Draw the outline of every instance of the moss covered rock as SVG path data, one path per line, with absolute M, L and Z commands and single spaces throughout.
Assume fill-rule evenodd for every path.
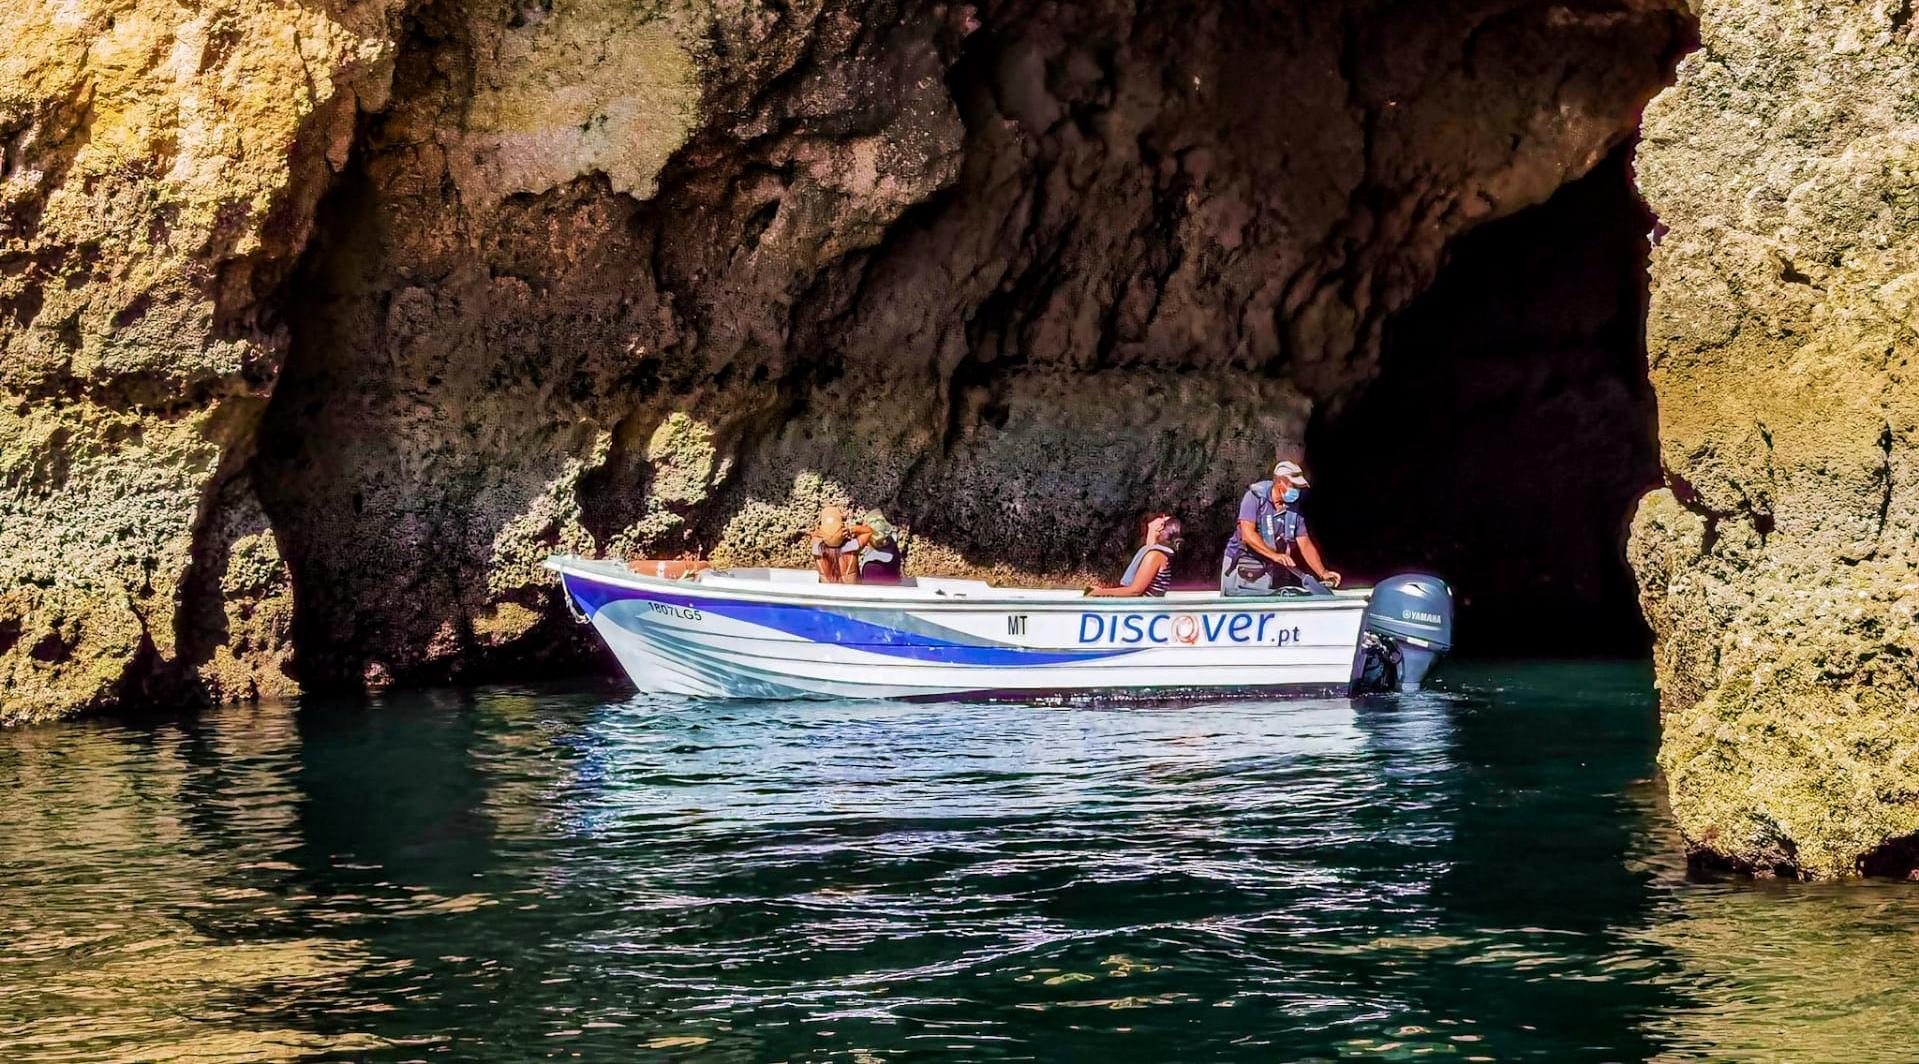
M 308 234 L 313 205 L 345 157 L 359 109 L 384 104 L 399 7 L 381 0 L 284 6 L 236 0 L 203 4 L 8 1 L 2 9 L 10 40 L 0 54 L 0 131 L 8 145 L 0 188 L 0 721 L 32 719 L 148 694 L 172 700 L 213 657 L 219 637 L 190 623 L 200 607 L 184 600 L 193 585 L 219 599 L 219 580 L 193 581 L 197 538 L 218 526 L 215 502 L 248 451 L 287 337 L 261 300 L 278 286 Z

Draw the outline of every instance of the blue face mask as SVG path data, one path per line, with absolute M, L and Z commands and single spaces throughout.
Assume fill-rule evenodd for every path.
M 1297 502 L 1301 493 L 1299 488 L 1295 487 L 1288 487 L 1282 492 L 1281 499 L 1284 503 L 1291 504 Z

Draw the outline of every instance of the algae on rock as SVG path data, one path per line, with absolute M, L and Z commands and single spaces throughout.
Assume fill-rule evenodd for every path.
M 285 7 L 240 0 L 203 5 L 8 0 L 4 7 L 10 39 L 0 55 L 0 130 L 7 144 L 0 198 L 0 537 L 0 721 L 34 719 L 200 682 L 192 676 L 214 653 L 185 619 L 199 608 L 181 601 L 194 561 L 194 541 L 225 481 L 243 462 L 286 338 L 264 306 L 300 249 L 329 170 L 343 163 L 358 108 L 383 106 L 398 5 L 376 0 Z

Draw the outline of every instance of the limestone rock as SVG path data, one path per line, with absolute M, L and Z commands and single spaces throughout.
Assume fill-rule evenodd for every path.
M 194 540 L 224 477 L 243 464 L 286 341 L 266 298 L 274 293 L 303 243 L 329 172 L 344 162 L 358 108 L 383 106 L 398 7 L 383 0 L 283 6 L 240 0 L 202 4 L 6 1 L 7 42 L 0 54 L 0 138 L 6 143 L 0 201 L 0 721 L 27 719 L 115 701 L 194 671 L 214 648 L 182 643 L 182 592 L 194 562 Z
M 479 6 L 468 11 L 470 88 L 456 136 L 447 137 L 448 165 L 467 205 L 479 208 L 513 193 L 540 193 L 590 173 L 604 174 L 614 191 L 645 197 L 655 192 L 655 178 L 691 130 L 698 98 L 698 83 L 691 52 L 704 26 L 677 5 L 610 0 L 561 0 L 555 4 L 528 4 L 503 23 L 495 9 Z
M 1658 647 L 1665 739 L 1661 757 L 1682 829 L 1699 854 L 1755 870 L 1828 877 L 1878 867 L 1880 846 L 1919 831 L 1919 666 L 1914 611 L 1919 605 L 1919 386 L 1911 375 L 1917 343 L 1911 298 L 1919 271 L 1919 121 L 1908 104 L 1919 90 L 1919 52 L 1905 4 L 1856 2 L 1783 5 L 1717 0 L 1699 4 L 1702 47 L 1683 61 L 1677 84 L 1648 108 L 1639 160 L 1641 188 L 1665 230 L 1652 256 L 1648 343 L 1669 489 L 1645 500 L 1634 527 L 1633 555 Z

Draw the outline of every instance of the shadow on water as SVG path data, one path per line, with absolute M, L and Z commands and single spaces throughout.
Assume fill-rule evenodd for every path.
M 1599 1058 L 1919 1056 L 1903 1019 L 1917 1005 L 1913 894 L 1902 885 L 1805 886 L 1688 880 L 1650 777 L 1658 734 L 1643 665 L 1457 664 L 1440 691 L 1415 696 L 1140 709 L 675 702 L 632 697 L 610 686 L 507 688 L 226 710 L 140 727 L 101 722 L 0 733 L 0 1056 L 12 1061 L 481 1058 L 681 1056 L 701 1060 L 949 1058 Z

